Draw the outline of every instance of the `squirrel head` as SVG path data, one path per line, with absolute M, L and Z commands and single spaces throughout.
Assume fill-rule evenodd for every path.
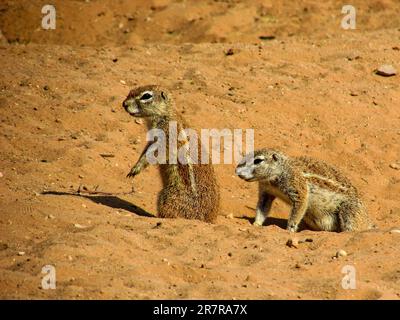
M 276 150 L 270 149 L 262 149 L 248 154 L 241 160 L 237 166 L 236 170 L 236 174 L 242 179 L 249 181 L 255 181 L 266 180 L 272 182 L 279 178 L 283 172 L 283 165 L 287 158 L 284 154 Z
M 151 85 L 147 86 L 142 86 L 131 90 L 122 105 L 129 114 L 136 117 L 161 117 L 169 115 L 170 111 L 170 99 L 165 90 L 155 85 Z

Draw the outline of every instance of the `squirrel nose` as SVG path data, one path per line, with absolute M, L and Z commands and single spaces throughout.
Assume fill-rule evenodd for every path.
M 129 106 L 132 106 L 132 101 L 131 99 L 127 99 L 123 101 L 123 106 L 126 110 Z

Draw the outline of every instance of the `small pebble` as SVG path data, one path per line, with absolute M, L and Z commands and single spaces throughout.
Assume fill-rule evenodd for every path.
M 396 69 L 391 65 L 383 65 L 381 66 L 374 72 L 378 75 L 387 77 L 396 75 L 397 73 Z
M 124 85 L 126 85 L 126 82 L 124 80 L 120 80 L 120 83 Z
M 4 176 L 2 172 L 0 172 L 0 178 Z
M 226 218 L 231 219 L 235 218 L 234 217 L 232 213 L 229 214 L 228 215 L 227 213 Z
M 25 254 L 25 252 L 21 251 L 19 253 L 18 251 L 18 256 L 24 256 Z
M 338 252 L 337 250 L 336 257 L 336 258 L 343 257 L 347 256 L 347 252 L 342 249 L 341 248 Z
M 229 56 L 234 54 L 234 50 L 231 48 L 229 49 L 225 52 L 226 57 L 227 56 Z
M 143 124 L 143 120 L 141 119 L 135 119 L 135 123 L 138 124 Z
M 83 229 L 88 228 L 86 226 L 79 224 L 74 224 L 74 227 L 79 229 Z
M 389 165 L 389 167 L 395 170 L 400 170 L 400 164 L 396 163 L 393 163 Z
M 298 246 L 299 242 L 297 238 L 292 238 L 294 239 L 288 239 L 288 241 L 286 243 L 287 246 L 293 248 L 298 248 Z
M 157 222 L 155 226 L 153 227 L 154 229 L 158 228 L 162 226 L 162 222 Z
M 167 260 L 169 259 L 164 258 L 163 257 L 162 262 L 166 262 L 169 267 L 171 265 L 169 261 Z
M 395 233 L 400 234 L 400 229 L 392 229 L 391 231 L 390 229 L 390 234 L 397 234 Z

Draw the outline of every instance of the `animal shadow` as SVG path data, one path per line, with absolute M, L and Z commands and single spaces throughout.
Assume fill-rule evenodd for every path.
M 98 204 L 101 204 L 112 208 L 125 210 L 140 216 L 149 217 L 155 217 L 154 215 L 139 207 L 135 205 L 116 196 L 110 195 L 86 195 L 75 193 L 66 192 L 50 191 L 45 191 L 41 193 L 44 195 L 72 196 L 80 197 L 88 199 Z
M 286 219 L 272 217 L 268 217 L 264 223 L 263 226 L 275 225 L 283 229 L 286 229 L 287 221 Z M 256 218 L 244 216 L 242 217 L 238 217 L 239 219 L 243 219 L 249 221 L 249 223 L 253 224 Z
M 286 229 L 287 225 L 287 219 L 278 218 L 272 217 L 268 217 L 264 223 L 263 226 L 275 225 L 283 229 Z M 302 221 L 301 221 L 298 228 L 298 231 L 308 230 L 306 224 Z M 243 219 L 248 221 L 252 224 L 254 223 L 255 219 L 254 217 L 250 217 L 244 216 L 239 219 Z M 253 211 L 255 210 L 254 208 L 247 206 L 245 206 Z

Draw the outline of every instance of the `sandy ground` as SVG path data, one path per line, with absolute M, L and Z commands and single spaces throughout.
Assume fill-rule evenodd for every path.
M 0 1 L 0 137 L 0 297 L 4 299 L 155 299 L 194 299 L 400 299 L 400 233 L 390 230 L 400 227 L 400 77 L 379 77 L 373 71 L 382 64 L 391 64 L 400 70 L 400 5 L 398 1 L 353 1 L 358 11 L 357 30 L 347 31 L 340 28 L 341 4 L 335 1 L 292 1 L 290 6 L 280 1 L 55 1 L 58 17 L 56 30 L 40 30 L 42 1 Z M 215 165 L 222 196 L 221 211 L 216 224 L 184 220 L 156 219 L 156 198 L 161 186 L 158 170 L 152 166 L 132 181 L 124 178 L 144 147 L 146 128 L 128 115 L 120 105 L 132 86 L 151 83 L 163 84 L 174 96 L 178 109 L 193 128 L 254 128 L 256 147 L 276 147 L 291 155 L 311 155 L 340 167 L 360 190 L 378 230 L 357 233 L 299 232 L 298 239 L 307 241 L 292 249 L 286 245 L 289 236 L 285 229 L 289 208 L 278 200 L 265 227 L 253 227 L 257 184 L 245 183 L 234 175 L 235 165 Z M 50 264 L 56 268 L 57 286 L 56 290 L 43 290 L 41 267 Z M 356 289 L 344 290 L 342 284 L 344 265 L 356 269 Z M 115 195 L 78 196 L 72 194 L 80 187 L 111 193 Z M 333 258 L 339 249 L 347 251 L 347 256 Z M 273 40 L 261 40 L 263 36 L 275 36 Z

